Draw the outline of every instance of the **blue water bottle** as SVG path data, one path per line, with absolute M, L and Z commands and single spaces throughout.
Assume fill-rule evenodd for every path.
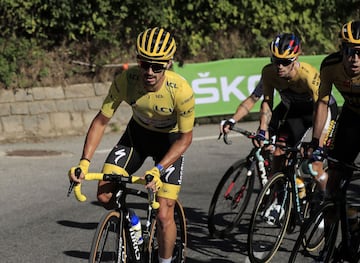
M 129 209 L 129 220 L 131 227 L 131 229 L 134 233 L 137 240 L 138 245 L 141 245 L 143 242 L 142 231 L 141 226 L 141 222 L 139 217 L 138 217 L 133 209 Z

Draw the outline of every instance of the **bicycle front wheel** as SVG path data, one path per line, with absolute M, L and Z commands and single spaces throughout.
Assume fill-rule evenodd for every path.
M 102 217 L 98 225 L 92 242 L 89 260 L 89 263 L 104 262 L 126 262 L 126 257 L 125 259 L 121 258 L 126 255 L 126 241 L 125 232 L 121 225 L 121 214 L 116 211 L 111 211 Z
M 175 205 L 174 212 L 174 218 L 176 226 L 177 232 L 177 236 L 174 247 L 172 259 L 171 263 L 184 263 L 186 258 L 187 238 L 187 227 L 185 213 L 180 201 L 177 200 Z M 157 228 L 156 219 L 154 218 L 152 223 L 149 243 L 147 248 L 148 252 L 148 258 L 147 262 L 152 263 L 158 263 L 158 250 L 157 231 L 156 233 Z
M 238 224 L 249 202 L 254 186 L 254 170 L 249 171 L 247 161 L 244 159 L 236 162 L 227 170 L 221 179 L 215 191 L 211 201 L 208 213 L 208 228 L 210 236 L 223 238 L 225 236 Z
M 285 174 L 281 173 L 276 173 L 262 189 L 256 201 L 249 226 L 248 237 L 248 255 L 252 263 L 253 262 L 269 262 L 273 257 L 277 251 L 284 237 L 290 219 L 292 204 L 292 193 L 289 185 L 290 183 Z
M 289 263 L 299 262 L 330 262 L 335 247 L 336 239 L 339 227 L 339 221 L 337 220 L 332 224 L 328 224 L 325 228 L 324 219 L 324 215 L 329 211 L 334 211 L 336 205 L 332 202 L 327 202 L 318 209 L 302 224 L 301 228 L 300 233 L 296 241 L 289 260 Z M 320 237 L 324 237 L 323 241 L 319 244 L 318 241 Z M 314 247 L 310 251 L 309 247 Z M 312 245 L 317 243 L 317 246 Z

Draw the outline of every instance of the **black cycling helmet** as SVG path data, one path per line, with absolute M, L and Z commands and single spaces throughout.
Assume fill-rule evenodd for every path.
M 299 38 L 294 34 L 292 33 L 283 33 L 278 35 L 273 39 L 273 40 L 270 45 L 270 49 L 274 57 L 282 59 L 295 59 L 299 55 L 301 51 Z
M 165 62 L 173 59 L 176 49 L 176 45 L 175 40 L 171 34 L 162 28 L 154 27 L 156 28 L 150 28 L 142 32 L 138 35 L 137 40 L 136 49 L 138 58 L 148 60 L 154 61 Z
M 360 22 L 359 20 L 357 21 L 351 21 L 343 25 L 339 34 L 339 38 L 340 37 L 343 44 L 360 44 Z

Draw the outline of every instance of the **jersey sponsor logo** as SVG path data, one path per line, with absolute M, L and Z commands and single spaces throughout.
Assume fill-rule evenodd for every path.
M 175 167 L 172 165 L 165 170 L 165 174 L 164 179 L 165 177 L 165 182 L 169 183 L 167 182 L 169 182 L 169 178 L 174 171 L 175 171 Z
M 225 75 L 218 78 L 210 76 L 210 72 L 206 72 L 202 73 L 198 73 L 200 78 L 194 79 L 191 83 L 191 85 L 195 94 L 195 105 L 216 103 L 221 101 L 224 102 L 230 102 L 232 95 L 240 100 L 243 100 L 247 98 L 247 96 L 239 87 L 242 83 L 246 81 L 246 76 L 237 76 L 232 80 L 228 79 Z M 249 92 L 253 92 L 252 91 L 256 84 L 260 79 L 262 75 L 254 75 L 247 78 L 248 82 L 247 84 Z
M 121 149 L 115 152 L 115 156 L 117 156 L 115 159 L 115 164 L 117 164 L 120 159 L 125 156 L 126 156 L 126 154 L 125 149 Z
M 153 109 L 155 110 L 153 111 L 164 113 L 171 113 L 175 110 L 173 108 L 161 107 L 157 105 L 154 105 Z
M 176 83 L 171 82 L 167 81 L 166 85 L 171 88 L 176 88 Z
M 335 120 L 331 120 L 330 124 L 329 125 L 328 130 L 326 134 L 324 139 L 324 143 L 329 149 L 333 149 L 333 140 L 335 129 L 335 124 L 336 124 Z
M 320 84 L 320 78 L 319 74 L 316 73 L 314 76 L 313 81 L 312 79 L 312 84 L 316 86 L 319 86 Z
M 139 249 L 138 239 L 135 232 L 131 227 L 129 230 L 130 231 L 130 235 L 134 250 L 135 254 L 136 260 L 140 260 L 141 258 L 140 247 Z
M 194 107 L 191 108 L 185 111 L 181 112 L 180 113 L 181 116 L 185 116 L 190 114 L 194 111 Z

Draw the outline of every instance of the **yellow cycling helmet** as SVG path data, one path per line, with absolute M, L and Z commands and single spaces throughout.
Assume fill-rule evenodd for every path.
M 355 44 L 360 44 L 360 21 L 350 21 L 342 26 L 339 36 L 340 37 L 342 42 L 344 43 Z
M 295 59 L 299 55 L 301 51 L 299 38 L 294 34 L 292 33 L 284 33 L 276 36 L 273 40 L 270 45 L 270 49 L 274 57 L 282 59 Z
M 139 34 L 137 38 L 136 50 L 137 52 L 138 58 L 147 60 L 163 62 L 173 59 L 176 49 L 176 45 L 175 40 L 171 34 L 162 28 L 154 27 L 156 28 L 150 28 Z

